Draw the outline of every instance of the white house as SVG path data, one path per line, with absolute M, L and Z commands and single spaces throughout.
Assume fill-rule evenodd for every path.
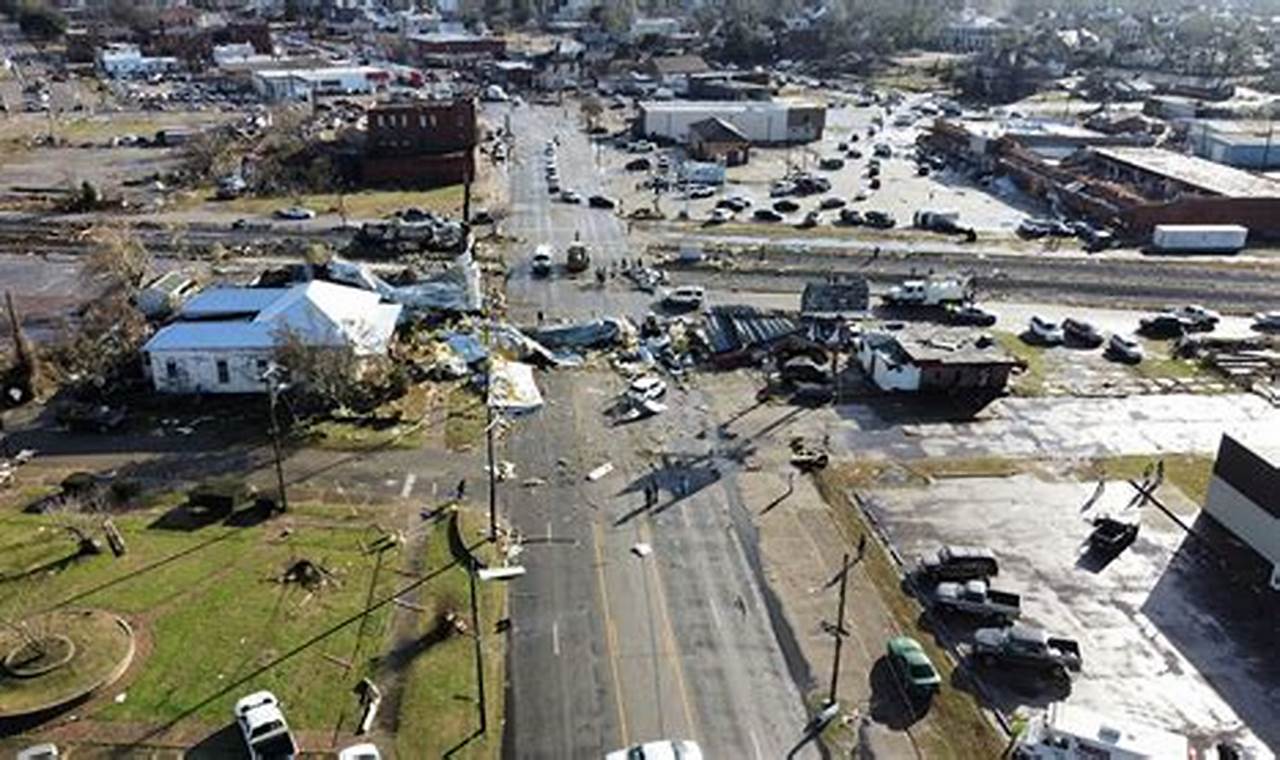
M 1269 585 L 1280 591 L 1280 449 L 1245 442 L 1225 433 L 1221 440 L 1203 509 L 1244 543 L 1253 548 L 1270 567 Z
M 357 356 L 385 355 L 402 306 L 383 303 L 379 293 L 323 281 L 312 281 L 285 288 L 221 288 L 204 291 L 187 302 L 179 313 L 179 320 L 159 330 L 143 347 L 143 363 L 156 391 L 172 393 L 261 393 L 267 389 L 261 377 L 281 340 L 291 335 L 314 347 L 351 347 Z
M 98 51 L 97 60 L 98 66 L 107 77 L 116 79 L 146 77 L 170 72 L 179 69 L 178 58 L 167 56 L 144 56 L 137 45 L 126 43 L 110 43 Z

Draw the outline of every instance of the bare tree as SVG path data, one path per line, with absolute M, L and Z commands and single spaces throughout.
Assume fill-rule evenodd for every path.
M 99 227 L 89 230 L 88 235 L 95 245 L 86 260 L 82 272 L 82 277 L 105 288 L 108 293 L 121 292 L 131 295 L 137 291 L 150 269 L 152 262 L 151 255 L 133 232 L 122 227 Z

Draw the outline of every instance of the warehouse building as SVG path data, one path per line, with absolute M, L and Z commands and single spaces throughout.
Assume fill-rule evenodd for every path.
M 1280 145 L 1276 144 L 1274 123 L 1253 121 L 1202 121 L 1188 126 L 1188 139 L 1196 155 L 1215 162 L 1235 167 L 1257 170 L 1267 170 L 1280 168 Z
M 1224 433 L 1216 458 L 1204 507 L 1205 511 L 1243 543 L 1254 550 L 1269 567 L 1269 582 L 1272 588 L 1280 590 L 1280 447 L 1264 447 L 1254 442 L 1243 441 Z
M 825 126 L 826 108 L 822 105 L 807 101 L 778 100 L 765 102 L 747 101 L 732 102 L 718 101 L 653 101 L 640 103 L 635 129 L 644 137 L 688 144 L 692 125 L 711 119 L 718 119 L 730 125 L 754 145 L 805 143 L 822 139 Z
M 306 100 L 314 96 L 371 94 L 385 89 L 391 83 L 391 74 L 387 69 L 371 66 L 336 67 L 287 69 L 267 69 L 253 72 L 252 81 L 255 91 L 268 101 Z

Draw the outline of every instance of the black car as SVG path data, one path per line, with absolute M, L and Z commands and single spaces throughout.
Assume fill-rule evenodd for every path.
M 1147 337 L 1161 339 L 1182 337 L 1189 331 L 1186 321 L 1175 315 L 1162 314 L 1140 320 L 1138 332 Z
M 862 152 L 856 149 L 851 148 L 846 154 L 849 159 L 857 160 L 862 158 L 863 156 Z
M 628 171 L 647 171 L 651 169 L 652 165 L 648 158 L 641 157 L 632 160 L 625 164 L 624 168 Z
M 760 208 L 754 212 L 753 217 L 755 220 L 765 222 L 778 222 L 783 219 L 782 215 L 771 209 L 765 208 Z
M 749 205 L 743 198 L 725 198 L 718 201 L 715 205 L 716 208 L 726 209 L 735 212 L 740 212 L 745 210 Z
M 823 210 L 831 210 L 843 208 L 846 204 L 845 200 L 839 197 L 831 196 L 823 199 L 819 204 L 819 208 Z
M 811 195 L 829 192 L 831 188 L 831 182 L 823 177 L 806 176 L 796 177 L 794 181 L 796 195 Z
M 845 208 L 840 211 L 838 222 L 841 224 L 851 226 L 861 226 L 864 222 L 863 216 L 859 210 L 850 208 Z
M 844 159 L 835 157 L 828 157 L 820 160 L 819 165 L 820 170 L 833 171 L 841 169 L 844 167 L 845 163 Z
M 810 211 L 804 218 L 804 219 L 795 226 L 798 228 L 803 229 L 807 229 L 815 227 L 819 224 L 819 216 L 817 211 Z
M 774 210 L 780 213 L 791 213 L 799 210 L 800 206 L 796 201 L 788 199 L 783 199 L 773 203 L 773 210 Z
M 874 190 L 879 190 L 881 187 L 881 181 L 879 177 L 875 177 L 870 179 L 868 185 L 869 189 Z
M 870 227 L 878 229 L 888 229 L 896 226 L 896 219 L 888 213 L 875 210 L 865 212 L 864 217 L 865 224 Z
M 969 304 L 951 309 L 948 314 L 950 324 L 959 325 L 988 327 L 995 325 L 997 321 L 996 315 L 975 305 Z
M 1094 325 L 1088 322 L 1071 318 L 1063 319 L 1062 326 L 1064 340 L 1067 344 L 1091 348 L 1095 348 L 1102 345 L 1104 338 Z
M 593 208 L 608 209 L 614 209 L 616 206 L 616 201 L 604 195 L 592 195 L 588 201 L 588 205 Z

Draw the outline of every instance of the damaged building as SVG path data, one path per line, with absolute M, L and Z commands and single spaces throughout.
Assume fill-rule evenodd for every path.
M 937 329 L 931 331 L 867 332 L 855 341 L 855 357 L 864 374 L 881 391 L 926 395 L 935 394 L 983 398 L 993 398 L 1004 393 L 1011 374 L 1025 365 L 998 345 L 969 331 Z
M 474 149 L 478 141 L 475 103 L 470 98 L 445 101 L 409 101 L 378 104 L 367 112 L 368 132 L 361 162 L 361 176 L 365 184 L 375 186 L 394 186 L 423 189 L 463 183 L 475 174 Z

